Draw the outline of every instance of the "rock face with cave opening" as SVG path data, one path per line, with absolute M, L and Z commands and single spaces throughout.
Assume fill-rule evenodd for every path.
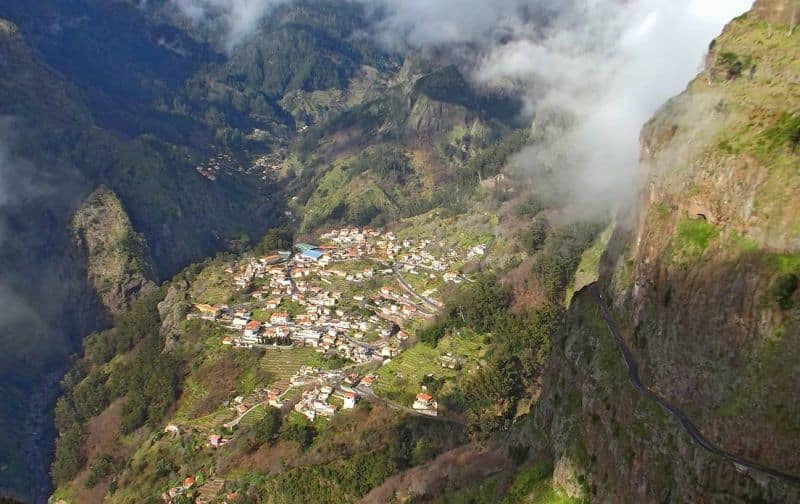
M 800 302 L 795 289 L 782 289 L 800 270 L 800 158 L 790 144 L 792 130 L 800 121 L 799 63 L 800 36 L 790 31 L 796 2 L 760 0 L 752 12 L 732 22 L 714 44 L 705 69 L 683 94 L 670 101 L 645 127 L 642 134 L 642 189 L 635 209 L 618 217 L 618 228 L 604 256 L 600 287 L 625 331 L 625 338 L 641 363 L 643 382 L 689 414 L 705 436 L 723 449 L 792 474 L 800 474 L 800 423 L 800 391 L 795 383 L 800 359 Z M 556 457 L 574 470 L 560 472 L 563 485 L 599 501 L 642 502 L 680 502 L 734 499 L 786 502 L 798 499 L 797 489 L 772 478 L 745 471 L 702 450 L 656 406 L 643 399 L 628 383 L 626 371 L 590 298 L 583 293 L 571 304 L 564 333 L 555 341 L 551 367 L 538 417 L 554 440 Z

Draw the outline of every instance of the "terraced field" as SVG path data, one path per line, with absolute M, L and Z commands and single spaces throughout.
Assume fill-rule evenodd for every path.
M 205 416 L 194 419 L 189 422 L 195 428 L 206 431 L 211 431 L 236 417 L 235 414 L 230 408 L 222 408 Z
M 190 413 L 191 409 L 195 403 L 203 398 L 207 392 L 204 387 L 200 384 L 191 376 L 184 384 L 181 398 L 178 404 L 178 409 L 174 418 L 177 423 L 188 422 L 190 419 Z
M 302 365 L 320 366 L 321 358 L 319 354 L 312 348 L 296 348 L 289 350 L 281 350 L 269 349 L 259 363 L 259 366 L 273 376 L 273 381 L 267 386 L 274 388 L 285 390 L 290 386 L 290 379 L 298 370 Z
M 421 268 L 420 267 L 417 274 L 413 274 L 405 272 L 403 274 L 403 278 L 411 285 L 415 292 L 420 293 L 430 289 L 440 289 L 443 284 L 443 273 L 439 272 L 434 272 Z M 434 278 L 430 278 L 430 273 L 433 273 Z
M 240 428 L 252 426 L 264 417 L 266 413 L 266 408 L 269 407 L 262 404 L 255 407 L 249 411 L 246 415 L 242 417 L 239 423 Z
M 451 335 L 442 339 L 437 347 L 433 348 L 420 342 L 407 350 L 387 364 L 381 367 L 377 374 L 378 379 L 374 387 L 376 392 L 383 397 L 403 403 L 410 402 L 416 393 L 420 391 L 420 382 L 426 375 L 431 374 L 436 377 L 453 378 L 479 366 L 480 360 L 485 352 L 485 348 L 480 335 L 464 332 L 461 336 Z M 460 371 L 442 368 L 439 362 L 439 356 L 450 353 L 461 358 L 464 365 Z
M 225 484 L 225 480 L 221 478 L 213 478 L 200 487 L 198 494 L 198 497 L 206 501 L 210 501 L 219 494 Z

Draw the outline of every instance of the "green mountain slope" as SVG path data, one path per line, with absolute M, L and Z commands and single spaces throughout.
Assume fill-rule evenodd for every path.
M 733 21 L 712 44 L 705 69 L 683 94 L 669 102 L 644 129 L 642 137 L 643 168 L 649 171 L 635 211 L 622 216 L 603 259 L 600 278 L 604 302 L 609 305 L 638 364 L 644 385 L 687 414 L 710 443 L 726 451 L 791 475 L 800 473 L 795 455 L 800 434 L 796 408 L 797 339 L 796 284 L 798 151 L 794 148 L 800 99 L 796 83 L 800 37 L 792 28 L 790 2 L 758 1 L 753 11 Z M 565 331 L 558 344 L 564 351 L 552 360 L 550 391 L 541 404 L 541 419 L 554 444 L 556 465 L 565 465 L 559 483 L 592 500 L 663 501 L 737 500 L 747 502 L 785 502 L 797 499 L 797 489 L 787 480 L 735 465 L 699 447 L 675 419 L 630 385 L 625 367 L 591 296 L 584 291 L 573 302 Z
M 84 335 L 109 323 L 107 308 L 121 308 L 137 290 L 113 245 L 101 245 L 104 233 L 82 226 L 78 241 L 70 229 L 77 213 L 100 185 L 112 191 L 124 212 L 112 212 L 143 237 L 152 265 L 154 280 L 168 278 L 187 264 L 222 250 L 240 248 L 284 218 L 284 201 L 297 193 L 310 208 L 293 208 L 308 220 L 307 229 L 338 221 L 339 196 L 301 194 L 307 181 L 328 177 L 329 159 L 338 164 L 351 155 L 344 150 L 335 155 L 313 142 L 305 153 L 302 146 L 317 134 L 314 126 L 371 108 L 382 108 L 380 94 L 391 86 L 408 85 L 420 75 L 402 75 L 402 57 L 377 49 L 375 44 L 354 32 L 365 23 L 362 7 L 321 2 L 301 3 L 276 10 L 263 26 L 262 37 L 252 37 L 226 57 L 202 40 L 205 34 L 189 30 L 157 11 L 143 10 L 132 2 L 45 2 L 10 2 L 0 7 L 0 53 L 0 112 L 4 117 L 3 153 L 10 160 L 4 178 L 20 182 L 20 199 L 2 209 L 3 228 L 15 239 L 0 242 L 5 288 L 21 301 L 27 314 L 2 323 L 1 339 L 10 350 L 3 356 L 2 377 L 7 386 L 2 412 L 12 432 L 26 429 L 25 417 L 14 413 L 42 376 L 42 369 L 59 368 Z M 365 222 L 419 213 L 431 208 L 430 197 L 408 197 L 419 187 L 432 187 L 423 162 L 371 167 L 363 163 L 382 159 L 378 149 L 331 186 L 333 192 L 350 192 L 344 215 Z M 506 125 L 483 126 L 484 112 L 459 105 L 454 119 L 439 120 L 441 132 L 469 127 L 483 138 L 479 146 L 467 148 L 469 157 L 508 131 Z M 31 496 L 24 464 L 43 466 L 42 462 L 22 461 L 16 455 L 27 438 L 13 436 L 0 455 L 12 469 L 0 484 L 17 495 Z M 274 177 L 251 167 L 264 156 L 282 164 L 288 153 L 287 171 L 295 170 L 296 177 Z M 393 139 L 384 147 L 403 160 L 417 154 Z M 372 124 L 392 121 L 390 110 L 380 110 Z M 406 99 L 405 90 L 388 93 L 393 104 Z M 299 139 L 297 131 L 304 124 L 313 128 Z M 370 134 L 365 141 L 379 149 L 380 142 Z M 303 167 L 298 171 L 292 160 L 303 158 Z M 86 264 L 87 250 L 98 262 Z
M 57 199 L 47 192 L 13 208 L 7 220 L 20 239 L 0 244 L 0 252 L 18 272 L 13 285 L 22 285 L 36 267 L 54 262 L 71 287 L 66 292 L 83 311 L 69 319 L 76 331 L 100 327 L 97 294 L 116 310 L 111 327 L 84 338 L 82 355 L 66 375 L 55 413 L 59 436 L 51 475 L 64 502 L 144 502 L 156 500 L 223 502 L 792 502 L 800 498 L 789 480 L 798 472 L 797 348 L 800 320 L 797 203 L 800 146 L 799 43 L 796 15 L 789 0 L 759 0 L 751 12 L 733 21 L 711 45 L 705 68 L 684 93 L 667 103 L 641 133 L 643 182 L 637 203 L 610 222 L 573 222 L 552 201 L 547 180 L 531 180 L 507 167 L 515 152 L 542 139 L 518 122 L 519 102 L 475 89 L 456 68 L 381 50 L 360 35 L 368 14 L 359 4 L 317 1 L 278 6 L 256 33 L 224 56 L 213 51 L 214 34 L 180 28 L 173 19 L 129 9 L 131 2 L 107 5 L 91 2 L 9 10 L 23 25 L 0 24 L 9 78 L 0 78 L 2 107 L 24 124 L 8 158 L 67 189 Z M 296 240 L 315 242 L 326 229 L 350 225 L 390 228 L 400 242 L 425 240 L 425 252 L 448 258 L 449 278 L 434 268 L 387 267 L 388 257 L 377 261 L 382 280 L 362 261 L 333 263 L 330 275 L 297 277 L 293 289 L 342 290 L 336 309 L 368 318 L 386 282 L 415 292 L 435 315 L 408 322 L 402 350 L 383 366 L 367 364 L 352 369 L 378 377 L 367 399 L 330 421 L 309 421 L 291 410 L 302 391 L 295 388 L 283 413 L 265 404 L 266 388 L 287 384 L 298 367 L 340 368 L 351 364 L 301 347 L 290 350 L 231 348 L 232 329 L 201 318 L 211 304 L 253 309 L 252 318 L 266 321 L 277 309 L 302 318 L 304 307 L 288 297 L 268 309 L 266 281 L 257 278 L 245 289 L 233 288 L 236 268 Z M 30 13 L 68 21 L 81 9 L 134 16 L 134 28 L 121 34 L 168 34 L 190 54 L 181 63 L 140 39 L 124 75 L 149 83 L 121 108 L 143 128 L 136 131 L 102 115 L 103 99 L 124 99 L 125 89 L 102 79 L 90 84 L 81 65 L 56 63 L 59 34 L 36 31 Z M 234 252 L 187 267 L 158 289 L 150 288 L 143 255 L 148 251 L 159 279 L 223 248 Z M 419 390 L 435 395 L 441 416 L 435 421 L 407 410 Z M 54 251 L 74 238 L 72 223 L 94 263 L 79 252 L 53 262 Z M 82 52 L 116 24 L 115 19 L 63 49 Z M 21 224 L 43 199 L 51 206 L 33 224 L 52 233 L 40 237 Z M 23 444 L 0 443 L 10 474 L 22 475 L 26 465 L 7 456 Z M 12 406 L 23 398 L 28 382 L 8 380 L 4 390 Z M 39 335 L 7 359 L 38 358 Z M 9 405 L 0 412 L 14 429 L 26 430 Z M 276 223 L 287 223 L 250 250 L 251 240 Z M 51 275 L 26 298 L 34 307 Z M 117 293 L 138 292 L 138 302 L 117 302 Z M 23 482 L 9 489 L 26 497 Z M 440 310 L 426 296 L 446 301 Z

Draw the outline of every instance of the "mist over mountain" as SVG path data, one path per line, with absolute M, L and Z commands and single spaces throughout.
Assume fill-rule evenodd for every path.
M 565 2 L 506 0 L 498 2 L 434 2 L 385 0 L 365 3 L 371 23 L 351 36 L 368 37 L 391 49 L 411 48 L 440 59 L 454 61 L 473 82 L 490 89 L 504 89 L 524 98 L 525 106 L 520 115 L 535 121 L 554 114 L 565 118 L 569 132 L 525 151 L 517 158 L 520 168 L 532 173 L 550 171 L 558 164 L 559 180 L 549 180 L 564 202 L 574 203 L 576 215 L 600 215 L 633 196 L 638 152 L 638 129 L 666 99 L 680 91 L 702 65 L 707 43 L 727 21 L 749 9 L 751 0 L 709 2 L 686 0 L 666 4 L 656 0 L 591 2 L 576 0 Z M 255 32 L 268 14 L 285 2 L 264 0 L 229 2 L 198 0 L 175 0 L 173 4 L 195 24 L 223 28 L 227 50 L 233 50 Z
M 0 299 L 0 419 L 8 432 L 0 441 L 0 495 L 37 503 L 152 502 L 241 503 L 349 502 L 791 502 L 797 500 L 799 426 L 797 388 L 800 290 L 797 227 L 800 7 L 795 0 L 440 0 L 10 0 L 0 6 Z

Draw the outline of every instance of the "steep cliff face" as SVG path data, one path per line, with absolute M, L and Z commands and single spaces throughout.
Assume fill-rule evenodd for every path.
M 469 128 L 477 118 L 464 106 L 433 100 L 427 97 L 422 97 L 413 104 L 406 126 L 408 130 L 417 134 L 437 134 L 449 132 L 457 127 Z
M 800 369 L 800 312 L 797 307 L 800 269 L 800 74 L 800 36 L 792 26 L 796 15 L 792 1 L 758 1 L 752 12 L 733 21 L 711 45 L 706 68 L 683 94 L 668 103 L 644 129 L 642 137 L 642 189 L 636 209 L 622 216 L 605 256 L 600 285 L 641 368 L 643 384 L 688 414 L 708 441 L 729 452 L 791 474 L 800 474 L 800 390 L 796 378 Z M 561 464 L 576 470 L 561 472 L 562 482 L 579 481 L 575 491 L 617 501 L 782 501 L 797 499 L 797 489 L 752 471 L 743 471 L 697 447 L 679 425 L 630 386 L 619 352 L 585 292 L 574 301 L 563 338 L 555 344 L 550 386 L 539 413 L 552 433 Z
M 141 294 L 155 287 L 153 270 L 150 262 L 146 243 L 143 237 L 134 230 L 129 218 L 117 196 L 105 186 L 101 186 L 88 196 L 73 218 L 72 226 L 75 243 L 86 254 L 88 276 L 103 304 L 110 312 L 115 313 L 127 307 Z

